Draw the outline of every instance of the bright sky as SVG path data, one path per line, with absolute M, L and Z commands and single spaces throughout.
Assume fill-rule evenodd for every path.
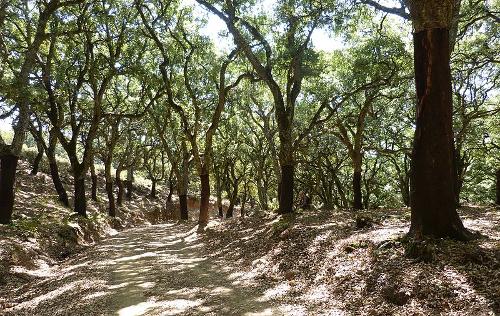
M 4 119 L 0 119 L 0 131 L 12 131 L 12 120 L 11 118 L 8 118 Z
M 224 38 L 218 35 L 222 31 L 227 31 L 226 26 L 223 21 L 213 14 L 210 13 L 193 0 L 188 0 L 183 3 L 186 5 L 193 5 L 195 8 L 195 15 L 207 16 L 207 24 L 202 30 L 205 35 L 210 37 L 215 43 L 219 43 L 218 47 L 219 47 L 221 51 L 228 50 L 233 44 L 231 39 Z M 337 49 L 342 48 L 343 44 L 339 38 L 332 37 L 326 29 L 322 28 L 317 28 L 312 35 L 312 43 L 315 48 L 322 51 L 331 51 Z M 275 6 L 275 0 L 263 0 L 257 10 L 261 9 L 264 10 Z

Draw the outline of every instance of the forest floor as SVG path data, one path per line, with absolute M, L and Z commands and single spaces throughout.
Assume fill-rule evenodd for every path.
M 6 315 L 440 315 L 495 315 L 500 313 L 500 215 L 499 209 L 466 207 L 460 210 L 466 226 L 488 236 L 473 242 L 463 243 L 446 240 L 428 241 L 422 252 L 416 255 L 411 251 L 412 245 L 401 238 L 407 229 L 409 212 L 405 210 L 375 210 L 356 214 L 348 211 L 310 211 L 286 217 L 273 215 L 257 214 L 251 217 L 226 220 L 212 220 L 204 233 L 198 233 L 195 223 L 169 223 L 125 230 L 46 270 L 44 276 L 9 292 Z
M 152 200 L 145 197 L 147 188 L 138 188 L 133 200 L 118 210 L 118 219 L 111 219 L 106 214 L 106 198 L 101 190 L 98 203 L 89 201 L 89 218 L 76 218 L 70 209 L 58 206 L 49 176 L 42 173 L 36 176 L 28 175 L 29 166 L 23 161 L 16 191 L 17 199 L 13 225 L 0 225 L 0 315 L 314 315 L 500 315 L 500 208 L 463 206 L 459 211 L 466 227 L 484 235 L 480 239 L 467 243 L 444 240 L 427 240 L 420 246 L 402 238 L 409 229 L 409 209 L 383 209 L 358 212 L 347 210 L 309 210 L 286 216 L 254 211 L 246 218 L 212 219 L 204 232 L 199 233 L 195 221 L 184 222 L 165 221 L 170 210 L 166 210 L 161 199 Z M 72 180 L 65 175 L 63 181 L 69 185 Z M 196 221 L 197 212 L 190 212 L 190 217 Z

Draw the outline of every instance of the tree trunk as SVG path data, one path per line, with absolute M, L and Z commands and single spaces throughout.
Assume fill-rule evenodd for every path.
M 78 172 L 74 172 L 74 209 L 77 214 L 86 217 L 86 208 L 85 183 L 85 176 L 84 172 L 80 171 L 76 171 Z M 80 169 L 82 168 L 77 168 Z
M 168 202 L 172 202 L 172 198 L 173 194 L 174 186 L 172 181 L 169 181 L 169 193 L 166 200 Z
M 59 201 L 65 206 L 68 207 L 70 206 L 67 192 L 62 183 L 59 172 L 57 162 L 55 156 L 55 150 L 57 143 L 57 136 L 52 128 L 49 134 L 49 143 L 46 149 L 46 155 L 48 159 L 49 163 L 50 171 L 53 183 L 58 196 Z
M 91 180 L 92 184 L 91 189 L 91 199 L 95 201 L 98 201 L 97 195 L 97 191 L 98 179 L 97 175 L 95 171 L 95 167 L 93 161 L 91 164 L 90 170 L 91 168 Z
M 123 202 L 124 188 L 123 182 L 121 179 L 121 170 L 119 167 L 116 171 L 115 177 L 117 188 L 118 186 L 117 201 L 117 206 L 122 206 Z
M 341 182 L 336 172 L 335 171 L 332 175 L 334 182 L 336 188 L 341 201 L 342 207 L 348 208 L 348 200 L 344 192 L 344 190 Z
M 169 174 L 169 180 L 168 178 L 169 186 L 169 193 L 167 197 L 167 202 L 171 202 L 172 201 L 172 197 L 174 188 L 174 183 L 173 179 L 174 175 L 174 168 L 172 167 Z
M 201 175 L 200 173 L 201 190 L 200 211 L 199 218 L 199 222 L 200 227 L 204 227 L 208 224 L 209 216 L 209 207 L 210 189 L 209 174 L 205 171 L 207 170 L 202 170 Z
M 106 181 L 106 183 L 105 185 L 109 203 L 108 212 L 109 216 L 115 217 L 116 215 L 116 209 L 114 196 L 113 191 L 113 182 L 111 181 Z
M 226 218 L 230 218 L 233 217 L 234 210 L 234 206 L 235 206 L 238 193 L 238 179 L 236 179 L 234 180 L 233 191 L 231 192 L 230 199 L 230 203 L 228 209 L 226 213 Z
M 133 184 L 134 180 L 133 171 L 133 167 L 130 167 L 127 172 L 126 192 L 126 198 L 129 202 L 130 201 L 132 200 Z M 166 201 L 171 201 L 171 199 L 169 200 Z
M 51 176 L 55 189 L 58 195 L 59 200 L 64 206 L 69 207 L 69 202 L 67 193 L 64 187 L 60 178 L 58 167 L 57 163 L 56 163 L 55 159 L 53 159 L 49 158 L 49 164 Z
M 449 237 L 462 240 L 468 239 L 469 233 L 464 227 L 455 207 L 452 116 L 452 102 L 451 77 L 449 63 L 449 33 L 447 28 L 428 28 L 414 34 L 414 50 L 415 78 L 417 95 L 416 126 L 412 153 L 411 194 L 411 226 L 409 234 L 417 239 L 427 235 L 438 237 Z
M 258 180 L 257 180 L 259 184 L 257 188 L 258 192 L 257 191 L 258 195 L 260 208 L 263 210 L 268 210 L 268 203 L 267 190 L 267 186 L 265 185 L 265 181 L 262 179 Z
M 361 172 L 361 170 L 356 170 L 356 168 L 353 174 L 353 207 L 355 210 L 359 210 L 363 209 L 362 197 L 361 184 L 362 177 Z
M 217 198 L 218 216 L 219 218 L 223 218 L 223 214 L 222 197 L 222 187 L 221 183 L 220 176 L 219 174 L 216 174 L 216 194 Z
M 242 198 L 240 209 L 240 215 L 241 217 L 245 217 L 245 209 L 247 197 L 248 192 L 246 183 L 244 187 L 244 192 Z
M 499 205 L 500 205 L 500 167 L 496 172 L 496 204 Z
M 463 178 L 462 176 L 464 172 L 465 166 L 464 160 L 461 155 L 460 144 L 457 144 L 458 147 L 454 149 L 454 183 L 455 201 L 456 207 L 460 207 L 460 195 L 463 185 Z
M 152 179 L 152 185 L 151 189 L 150 196 L 152 199 L 156 199 L 156 180 L 154 179 Z
M 41 162 L 43 157 L 44 151 L 43 145 L 38 142 L 37 143 L 37 148 L 38 152 L 33 163 L 32 169 L 31 171 L 31 175 L 35 175 L 38 173 L 39 169 L 40 162 Z
M 112 160 L 111 162 L 112 157 L 108 156 L 104 162 L 105 182 L 105 186 L 108 199 L 108 214 L 113 217 L 117 216 L 116 215 L 116 209 L 113 186 L 113 183 L 111 171 Z
M 18 161 L 18 157 L 9 153 L 0 156 L 0 224 L 9 224 L 11 221 L 13 211 L 14 201 L 14 190 L 16 171 Z
M 187 194 L 182 194 L 180 195 L 179 196 L 180 214 L 181 221 L 182 220 L 188 220 L 188 216 L 187 199 Z
M 293 199 L 294 177 L 294 165 L 283 165 L 281 168 L 281 174 L 279 202 L 279 207 L 278 214 L 285 214 L 293 212 Z
M 404 173 L 404 174 L 400 172 L 398 177 L 399 185 L 402 197 L 403 202 L 406 207 L 410 207 L 410 190 L 409 177 L 407 173 Z
M 189 156 L 185 153 L 183 156 L 183 161 L 181 173 L 177 180 L 177 191 L 179 198 L 180 216 L 182 220 L 188 220 L 187 196 L 188 189 L 189 171 L 188 160 Z

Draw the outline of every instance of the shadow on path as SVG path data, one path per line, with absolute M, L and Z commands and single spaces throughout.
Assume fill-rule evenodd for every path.
M 204 246 L 199 240 L 196 233 L 196 226 L 183 224 L 163 224 L 125 231 L 107 239 L 88 252 L 54 269 L 53 277 L 19 289 L 13 294 L 19 304 L 7 311 L 7 315 L 180 315 L 282 315 L 277 309 L 272 307 L 270 302 L 263 299 L 263 289 L 242 279 L 233 263 L 208 259 L 203 252 Z

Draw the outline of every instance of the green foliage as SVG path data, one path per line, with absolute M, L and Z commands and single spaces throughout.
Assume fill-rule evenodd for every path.
M 361 169 L 363 202 L 366 208 L 399 207 L 408 204 L 410 158 L 414 125 L 414 102 L 413 67 L 409 24 L 390 15 L 384 15 L 368 6 L 354 6 L 344 1 L 322 1 L 279 0 L 271 10 L 261 1 L 207 1 L 225 16 L 236 15 L 234 27 L 241 32 L 238 40 L 229 28 L 222 31 L 220 42 L 213 42 L 212 17 L 204 16 L 201 4 L 178 1 L 142 0 L 135 1 L 107 0 L 60 7 L 50 18 L 30 74 L 29 94 L 32 126 L 48 146 L 50 131 L 57 131 L 55 150 L 60 164 L 81 163 L 88 169 L 91 164 L 111 162 L 108 172 L 133 168 L 139 175 L 165 183 L 172 172 L 173 182 L 194 194 L 199 191 L 198 175 L 203 170 L 209 170 L 213 192 L 228 198 L 227 189 L 236 183 L 239 197 L 268 209 L 277 205 L 281 162 L 288 157 L 295 165 L 295 194 L 306 193 L 312 196 L 315 205 L 325 208 L 349 208 L 353 198 L 352 179 L 353 171 Z M 464 2 L 451 61 L 453 80 L 455 148 L 461 167 L 456 171 L 461 181 L 461 201 L 468 203 L 491 203 L 494 198 L 495 173 L 499 165 L 500 124 L 498 87 L 500 76 L 497 53 L 500 49 L 499 25 L 486 13 L 499 11 L 497 2 Z M 10 1 L 0 22 L 0 114 L 16 122 L 17 78 L 46 2 Z M 319 31 L 335 35 L 342 43 L 339 49 L 328 52 L 318 50 L 310 40 Z M 32 161 L 35 155 L 36 140 L 28 135 L 26 145 L 31 148 L 24 153 Z M 1 131 L 2 139 L 8 144 L 12 139 L 12 133 Z M 280 93 L 285 109 L 276 108 Z M 263 65 L 264 73 L 257 71 L 256 63 Z M 239 41 L 245 41 L 250 46 L 244 49 Z M 187 173 L 189 181 L 179 180 Z M 269 90 L 270 77 L 274 82 Z

